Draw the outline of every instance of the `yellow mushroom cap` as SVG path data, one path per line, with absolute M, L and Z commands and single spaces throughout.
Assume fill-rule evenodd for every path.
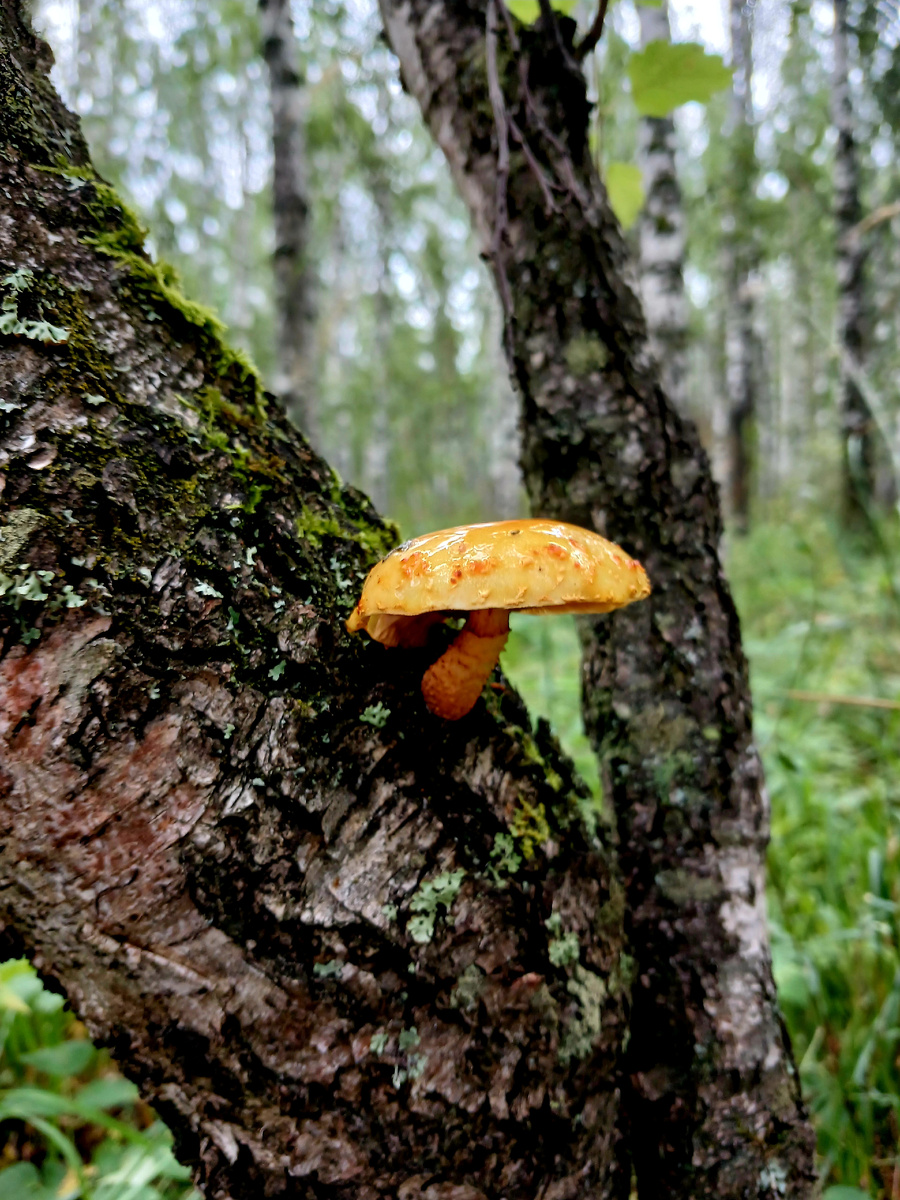
M 643 567 L 620 547 L 593 532 L 567 523 L 544 519 L 523 519 L 463 526 L 431 533 L 404 543 L 373 568 L 366 580 L 360 600 L 346 624 L 351 633 L 365 628 L 375 640 L 397 645 L 397 618 L 488 609 L 501 609 L 540 613 L 603 613 L 648 596 L 651 587 Z

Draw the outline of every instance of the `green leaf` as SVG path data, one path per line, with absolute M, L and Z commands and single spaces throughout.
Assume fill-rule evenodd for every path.
M 81 1105 L 102 1109 L 125 1107 L 135 1104 L 139 1097 L 138 1089 L 134 1084 L 123 1078 L 114 1077 L 94 1080 L 78 1090 L 78 1100 Z
M 92 1061 L 96 1052 L 91 1042 L 84 1040 L 73 1040 L 59 1043 L 58 1045 L 40 1048 L 21 1055 L 22 1061 L 49 1075 L 60 1077 L 80 1074 Z
M 22 1013 L 31 1011 L 35 1000 L 43 992 L 43 987 L 30 963 L 26 959 L 8 960 L 0 966 L 0 1011 L 5 1009 Z
M 529 25 L 535 23 L 540 15 L 540 6 L 538 0 L 507 0 L 507 8 L 511 14 L 524 24 Z M 551 8 L 564 15 L 570 15 L 576 7 L 576 0 L 551 0 Z
M 836 1185 L 828 1188 L 822 1195 L 822 1200 L 871 1200 L 870 1193 L 855 1187 L 843 1185 Z
M 31 1163 L 19 1162 L 0 1171 L 0 1200 L 54 1200 L 52 1191 L 45 1187 L 35 1166 Z
M 606 169 L 606 186 L 611 206 L 624 229 L 630 228 L 642 209 L 645 197 L 640 169 L 636 165 L 623 162 L 611 162 Z
M 652 41 L 644 50 L 631 54 L 628 69 L 635 104 L 642 116 L 663 117 L 680 105 L 691 101 L 706 102 L 717 92 L 729 86 L 732 73 L 724 64 L 720 56 L 707 54 L 701 44 L 692 42 L 674 44 L 663 41 Z

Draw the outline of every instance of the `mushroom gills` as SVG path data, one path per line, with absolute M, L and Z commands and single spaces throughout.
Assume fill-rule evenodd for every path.
M 474 706 L 506 643 L 509 633 L 509 612 L 501 609 L 486 609 L 470 612 L 463 628 L 445 652 L 426 672 L 422 681 L 422 693 L 428 708 L 434 715 L 447 720 L 456 720 L 466 715 Z

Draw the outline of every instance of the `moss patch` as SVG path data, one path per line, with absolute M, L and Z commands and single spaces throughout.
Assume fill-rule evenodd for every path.
M 200 353 L 216 377 L 229 380 L 231 394 L 259 419 L 264 418 L 266 409 L 262 384 L 255 367 L 246 354 L 229 346 L 224 339 L 225 327 L 212 310 L 187 298 L 181 290 L 176 268 L 164 262 L 151 262 L 143 248 L 146 232 L 137 216 L 121 199 L 111 186 L 94 177 L 90 182 L 91 195 L 85 203 L 94 231 L 86 233 L 82 240 L 127 267 L 130 283 L 142 305 L 153 317 L 164 320 L 178 336 L 184 336 L 196 342 Z

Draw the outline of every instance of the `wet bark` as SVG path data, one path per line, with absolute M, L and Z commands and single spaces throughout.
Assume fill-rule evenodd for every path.
M 148 261 L 137 222 L 92 170 L 76 119 L 64 110 L 46 78 L 51 56 L 29 31 L 14 0 L 0 0 L 0 298 L 0 915 L 43 972 L 61 982 L 74 1009 L 169 1122 L 207 1197 L 467 1200 L 610 1195 L 615 1178 L 617 1089 L 629 960 L 622 953 L 622 896 L 603 827 L 546 731 L 532 732 L 513 692 L 489 688 L 469 718 L 444 724 L 425 711 L 418 682 L 440 647 L 401 653 L 347 635 L 343 625 L 369 565 L 395 538 L 362 496 L 341 484 L 261 389 L 252 367 L 224 344 L 217 322 L 179 293 L 171 271 Z
M 682 412 L 688 412 L 687 381 L 688 308 L 683 275 L 686 231 L 681 192 L 676 167 L 676 140 L 674 119 L 670 117 L 644 117 L 640 120 L 638 153 L 642 172 L 645 201 L 639 224 L 639 264 L 641 296 L 652 350 L 659 365 L 661 382 L 670 400 Z M 658 7 L 638 7 L 642 48 L 654 41 L 670 41 L 670 34 L 667 5 L 663 3 Z
M 310 263 L 311 215 L 308 195 L 305 128 L 305 94 L 289 0 L 259 0 L 264 55 L 268 70 L 273 146 L 273 206 L 275 245 L 273 262 L 275 282 L 276 316 L 276 370 L 274 387 L 289 415 L 315 444 L 319 427 L 315 399 L 315 321 L 313 272 Z
M 523 468 L 534 512 L 578 522 L 617 539 L 646 564 L 655 591 L 648 602 L 583 625 L 585 721 L 601 759 L 605 794 L 615 808 L 627 897 L 626 920 L 636 961 L 623 1117 L 641 1197 L 799 1197 L 813 1194 L 813 1140 L 774 996 L 765 918 L 763 859 L 769 819 L 759 760 L 752 740 L 750 695 L 738 621 L 717 554 L 721 528 L 716 492 L 694 427 L 679 416 L 658 383 L 624 242 L 588 153 L 586 84 L 570 50 L 571 24 L 560 20 L 556 30 L 508 24 L 495 0 L 446 6 L 431 0 L 380 0 L 388 34 L 403 75 L 450 164 L 505 302 L 508 360 L 522 397 Z

